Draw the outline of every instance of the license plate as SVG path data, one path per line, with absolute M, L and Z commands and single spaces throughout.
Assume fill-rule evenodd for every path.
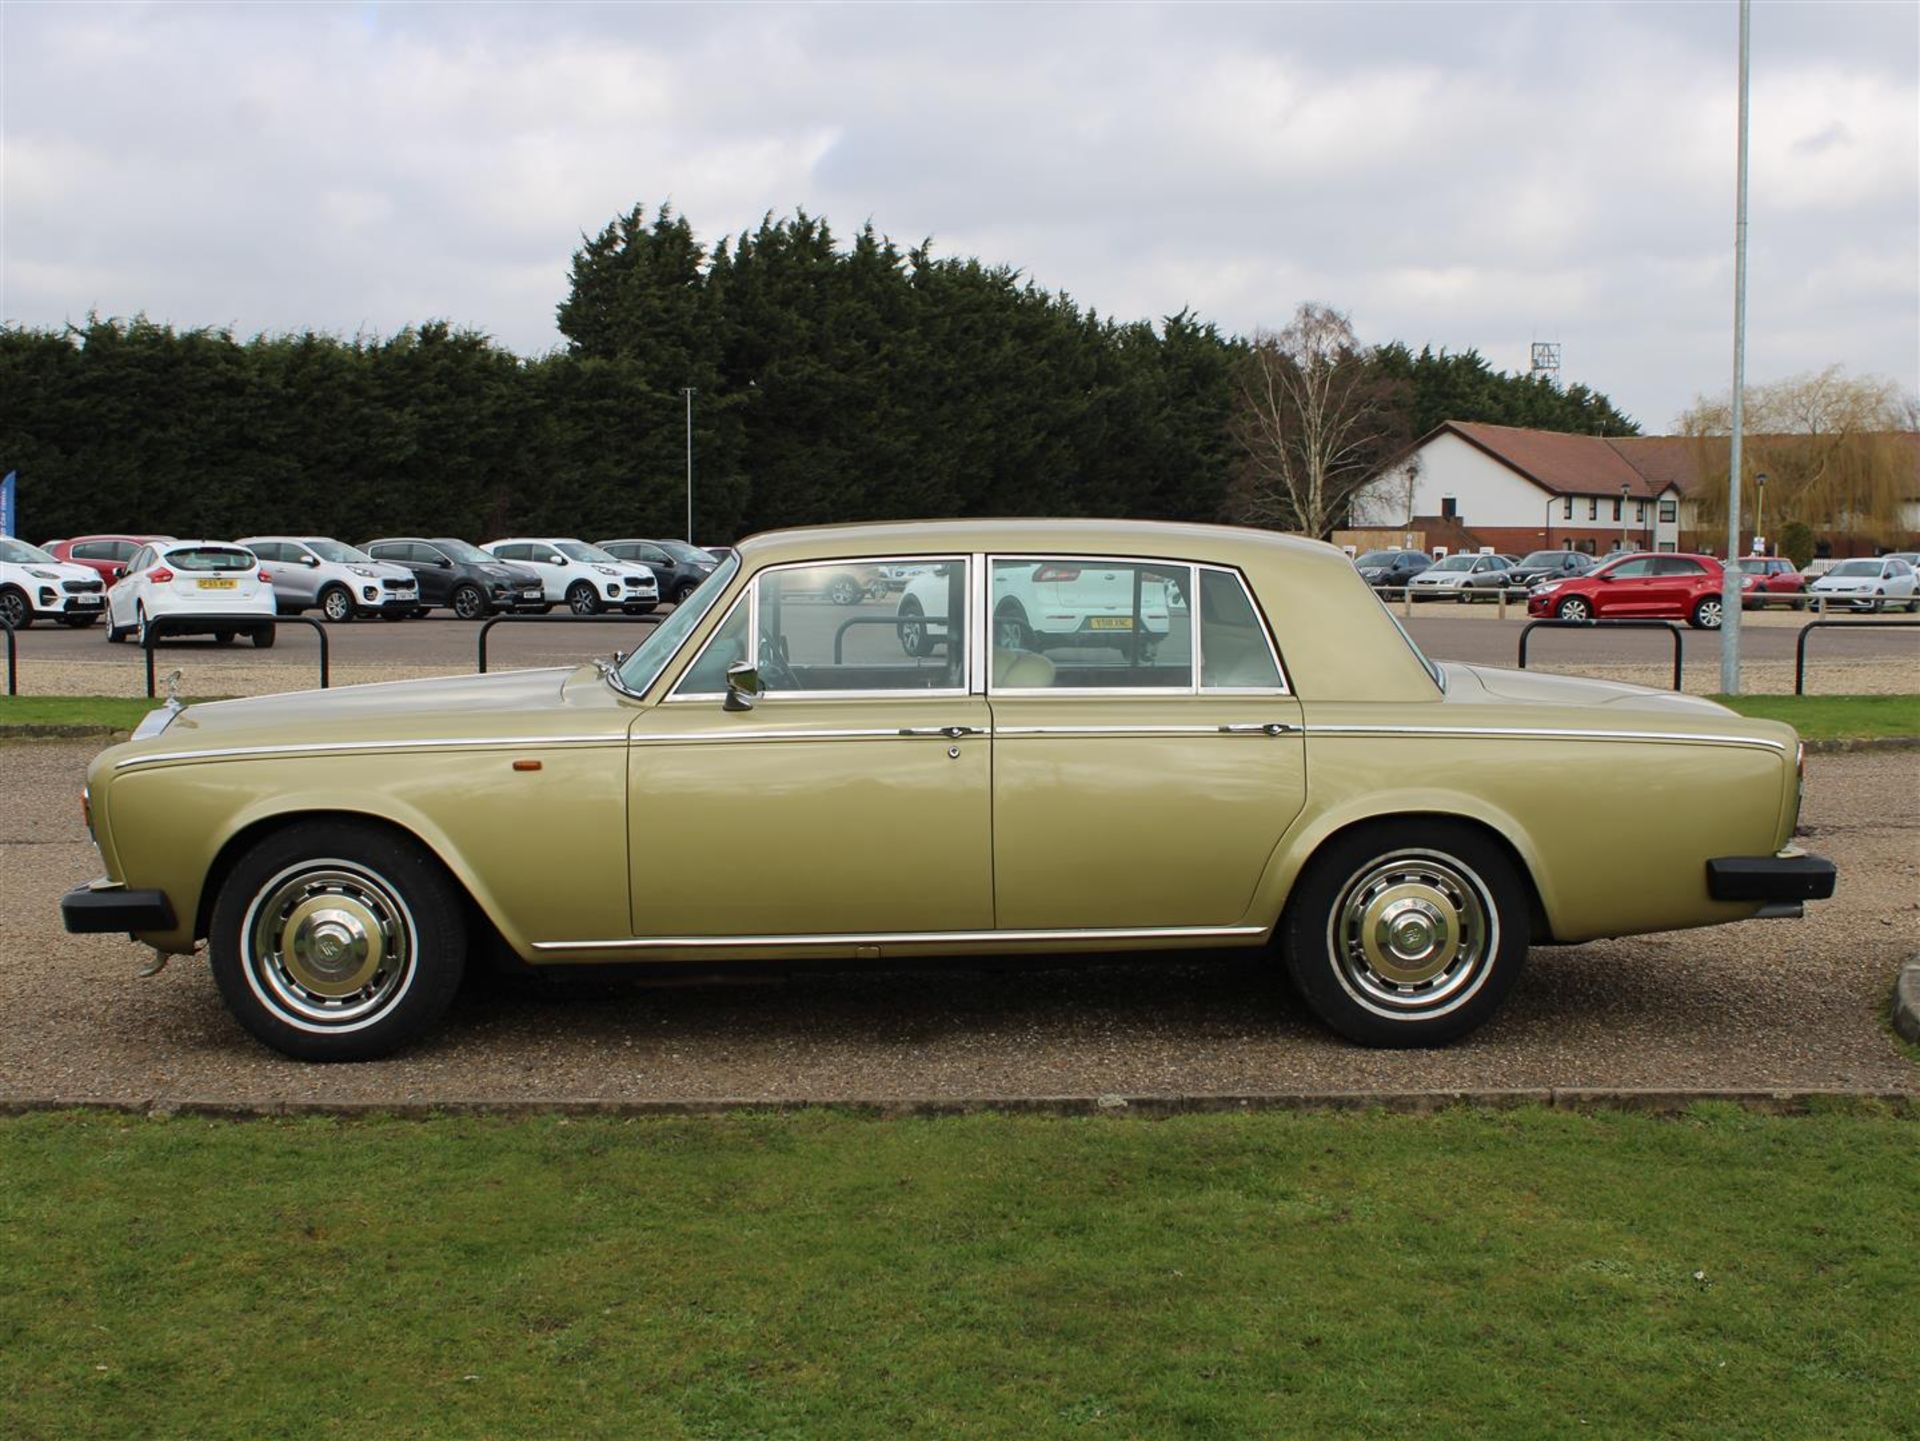
M 1096 630 L 1131 630 L 1133 626 L 1133 617 L 1119 617 L 1101 616 L 1089 618 L 1089 628 Z
M 102 604 L 102 598 L 95 596 L 80 596 L 73 598 L 72 606 L 83 608 L 88 607 L 96 607 Z
M 203 590 L 224 590 L 236 588 L 237 582 L 232 579 L 216 579 L 203 578 L 196 580 L 197 588 Z

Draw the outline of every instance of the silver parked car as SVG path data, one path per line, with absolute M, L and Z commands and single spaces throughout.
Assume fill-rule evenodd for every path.
M 413 615 L 419 606 L 419 588 L 413 574 L 403 567 L 376 560 L 350 545 L 326 537 L 256 536 L 238 542 L 254 552 L 270 575 L 276 608 L 285 615 L 318 608 L 329 622 L 345 622 L 361 615 L 378 615 L 395 621 Z

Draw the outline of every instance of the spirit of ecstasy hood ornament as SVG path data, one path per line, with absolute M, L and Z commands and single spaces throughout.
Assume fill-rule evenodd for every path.
M 164 679 L 166 709 L 177 711 L 182 709 L 183 705 L 178 695 L 178 686 L 183 674 L 180 669 L 174 669 Z

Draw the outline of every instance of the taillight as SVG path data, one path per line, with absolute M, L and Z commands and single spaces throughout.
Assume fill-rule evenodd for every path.
M 261 582 L 271 582 L 271 574 L 263 568 L 257 572 L 257 580 Z
M 164 583 L 171 582 L 175 577 L 171 570 L 163 566 L 151 570 L 148 574 L 148 578 L 155 583 Z
M 91 837 L 93 833 L 93 824 L 91 808 L 90 787 L 83 787 L 81 799 L 81 806 L 83 821 Z
M 1042 565 L 1037 568 L 1032 577 L 1033 583 L 1061 583 L 1077 581 L 1082 573 L 1078 567 Z

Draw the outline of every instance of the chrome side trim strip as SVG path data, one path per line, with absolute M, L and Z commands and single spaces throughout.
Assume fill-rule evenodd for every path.
M 141 754 L 120 759 L 115 763 L 116 770 L 169 762 L 214 759 L 246 759 L 309 755 L 456 749 L 508 749 L 562 746 L 624 746 L 627 737 L 617 733 L 606 735 L 540 736 L 451 738 L 444 737 L 385 741 L 319 742 L 253 746 L 222 747 Z
M 830 728 L 771 730 L 689 732 L 636 734 L 629 737 L 633 745 L 668 743 L 719 743 L 730 744 L 759 741 L 866 739 L 899 739 L 918 734 L 945 736 L 945 730 L 912 732 L 896 727 L 883 728 Z
M 755 947 L 938 944 L 1078 940 L 1193 939 L 1265 936 L 1267 927 L 1237 925 L 1094 929 L 1056 929 L 736 936 L 696 936 L 625 938 L 615 940 L 534 942 L 533 950 L 545 952 L 687 948 L 751 948 Z
M 996 725 L 994 736 L 1004 738 L 1102 736 L 1139 736 L 1257 734 L 1265 733 L 1261 725 L 1244 728 L 1216 724 L 1141 725 L 1137 724 L 1033 726 Z
M 1372 725 L 1311 725 L 1305 727 L 1309 736 L 1351 736 L 1552 739 L 1691 743 L 1759 748 L 1785 753 L 1785 743 L 1760 738 L 1686 732 L 1596 730 L 1563 728 Z

